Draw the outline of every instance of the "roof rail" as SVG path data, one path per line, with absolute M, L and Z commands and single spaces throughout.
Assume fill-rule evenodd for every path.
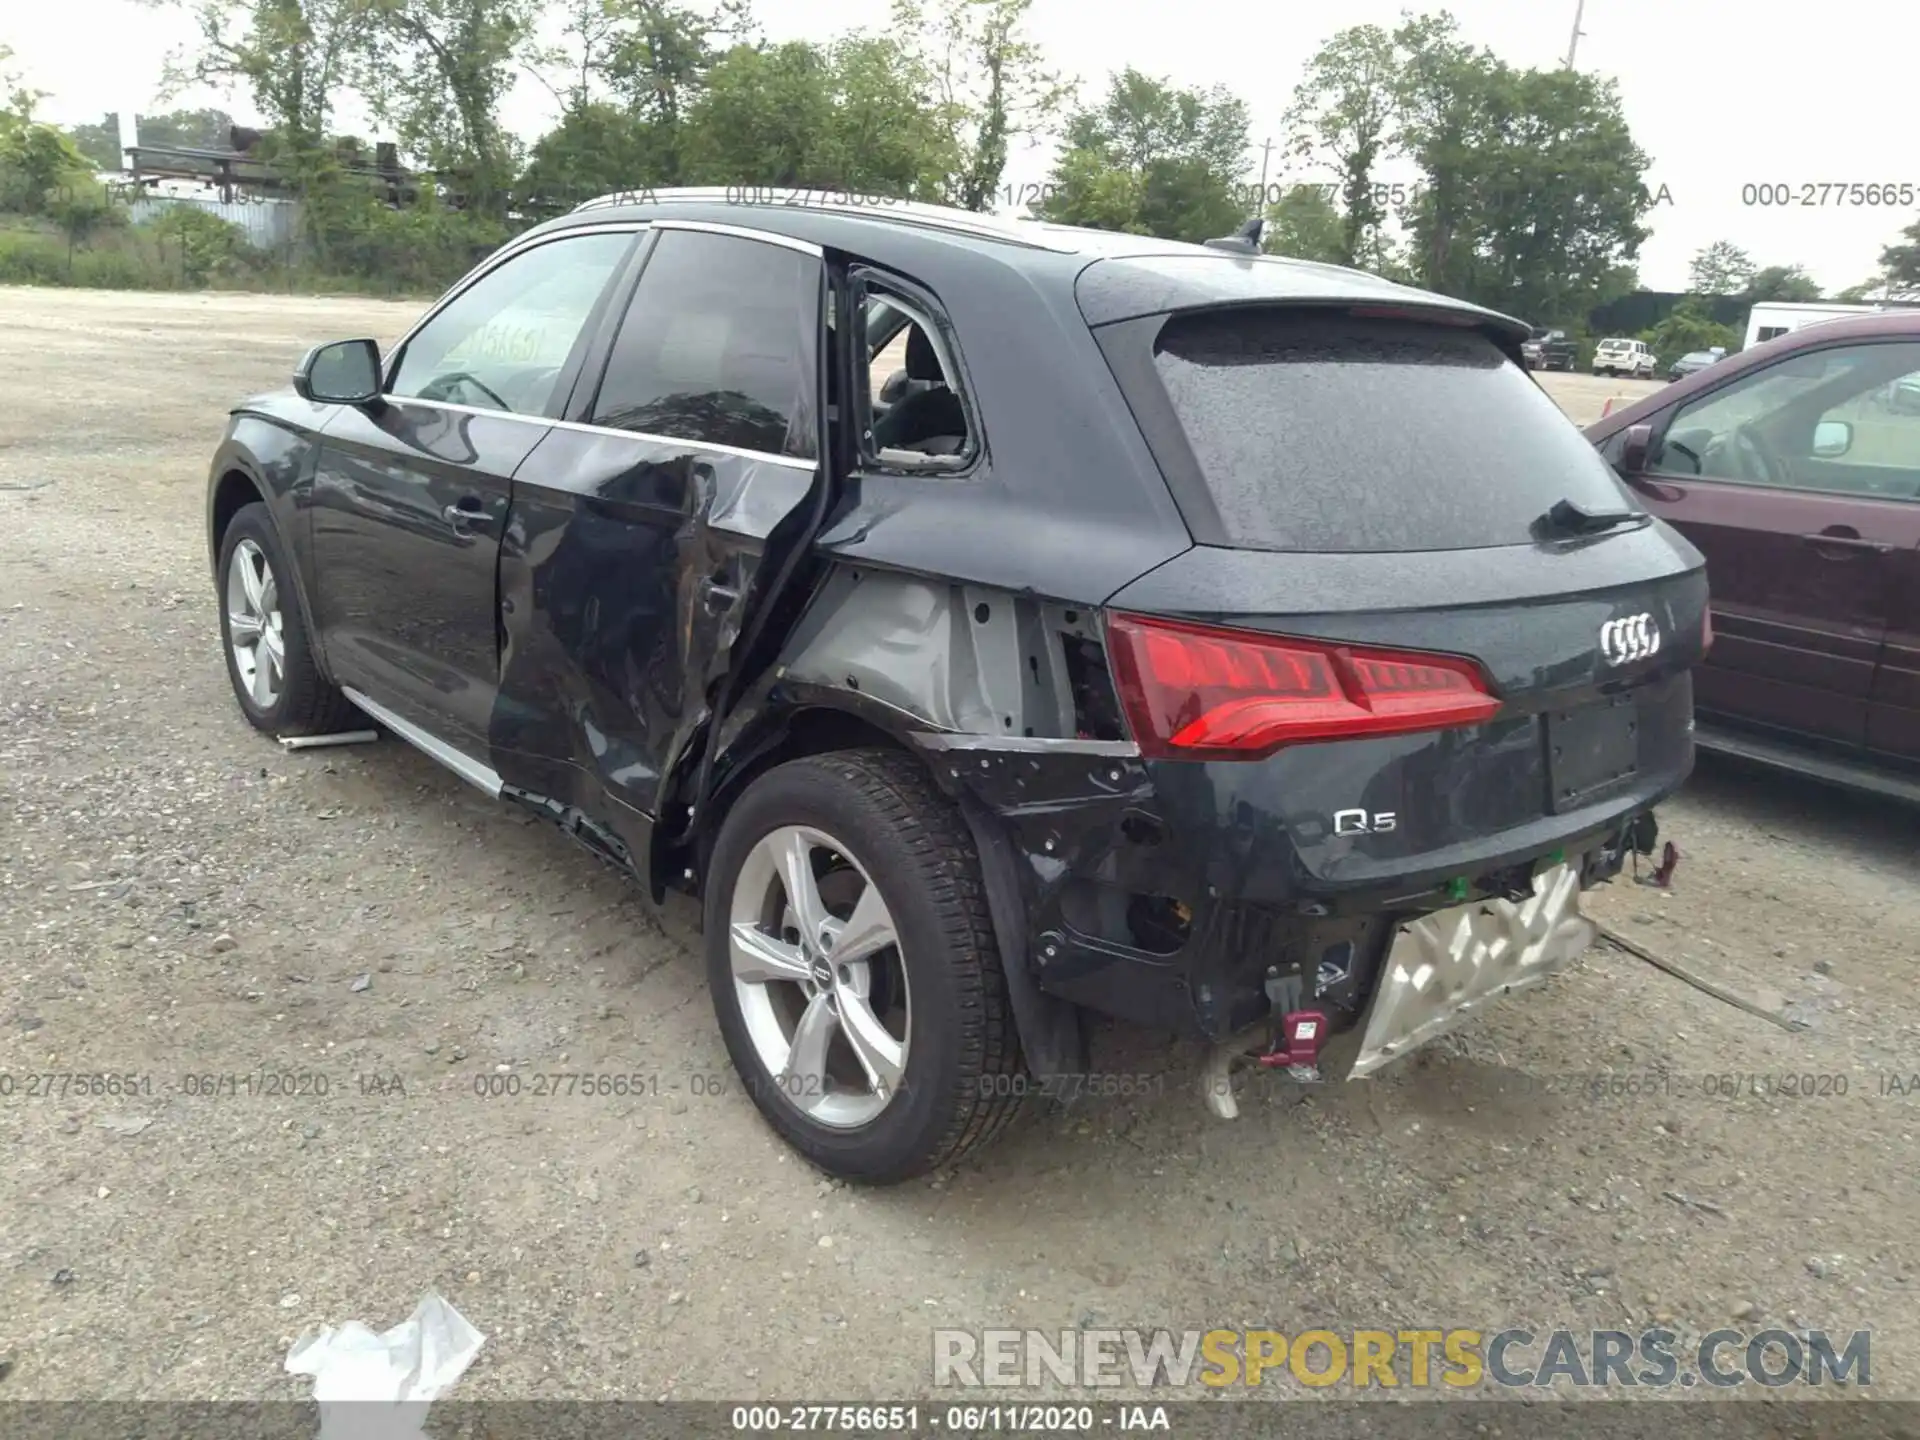
M 665 203 L 729 204 L 860 216 L 943 230 L 1064 253 L 1074 253 L 1077 247 L 1043 237 L 1047 228 L 1026 217 L 1012 218 L 876 195 L 864 195 L 843 190 L 763 185 L 739 185 L 723 187 L 638 188 L 614 192 L 580 203 L 572 213 L 620 205 L 647 205 Z

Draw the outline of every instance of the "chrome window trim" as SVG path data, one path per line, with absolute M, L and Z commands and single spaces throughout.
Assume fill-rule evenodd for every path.
M 400 405 L 414 405 L 447 412 L 533 424 L 544 428 L 557 428 L 594 434 L 716 452 L 812 473 L 820 462 L 720 443 L 518 413 L 413 397 L 383 396 L 385 403 Z
M 652 222 L 652 228 L 713 234 L 766 243 L 796 251 L 816 259 L 824 259 L 824 249 L 817 244 L 772 232 L 715 222 L 688 220 L 663 220 Z
M 639 233 L 651 228 L 651 221 L 618 221 L 593 223 L 516 239 L 482 260 L 444 293 L 383 357 L 381 382 L 383 399 L 409 399 L 413 397 L 392 397 L 386 393 L 394 378 L 395 362 L 415 336 L 457 298 L 492 271 L 540 245 L 577 236 L 607 233 Z

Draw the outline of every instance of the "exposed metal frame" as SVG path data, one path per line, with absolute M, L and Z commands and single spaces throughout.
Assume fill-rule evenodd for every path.
M 986 751 L 1027 754 L 1073 755 L 1136 759 L 1141 755 L 1138 746 L 1134 741 L 1113 741 L 1059 737 L 1042 737 L 921 731 L 910 736 L 916 745 L 931 751 Z

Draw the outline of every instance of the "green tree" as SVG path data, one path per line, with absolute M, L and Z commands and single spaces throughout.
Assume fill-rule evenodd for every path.
M 1821 287 L 1800 265 L 1790 266 L 1768 266 L 1755 271 L 1746 284 L 1744 294 L 1754 303 L 1777 302 L 1801 303 L 1819 301 L 1824 297 Z
M 514 192 L 516 206 L 532 214 L 558 213 L 594 196 L 667 184 L 676 179 L 677 161 L 667 154 L 659 126 L 609 102 L 591 101 L 569 108 L 558 125 L 535 141 Z
M 1323 190 L 1301 184 L 1285 191 L 1267 211 L 1268 228 L 1265 247 L 1269 253 L 1317 262 L 1340 265 L 1346 264 L 1348 237 L 1343 217 Z
M 595 21 L 585 21 L 572 27 L 582 54 L 597 42 L 605 56 L 591 67 L 591 74 L 637 126 L 638 143 L 645 156 L 645 171 L 627 184 L 680 185 L 686 179 L 686 130 L 688 113 L 706 92 L 712 69 L 738 47 L 756 48 L 758 33 L 746 0 L 725 0 L 711 8 L 700 8 L 673 0 L 599 0 L 607 27 L 595 41 Z
M 48 208 L 49 217 L 59 226 L 67 242 L 67 272 L 72 279 L 75 248 L 90 245 L 95 236 L 127 226 L 127 211 L 113 201 L 103 186 L 83 185 L 58 193 Z
M 768 48 L 739 47 L 712 68 L 704 91 L 690 110 L 685 139 L 693 179 L 712 184 L 743 183 L 795 185 L 830 185 L 834 179 L 823 172 L 822 144 L 832 122 L 830 60 L 823 50 L 810 42 L 795 41 Z
M 14 66 L 15 53 L 10 46 L 0 42 L 0 111 L 14 116 L 23 121 L 30 121 L 38 102 L 46 96 L 46 92 L 26 86 L 25 75 Z
M 225 150 L 229 147 L 233 118 L 226 110 L 215 108 L 170 111 L 155 115 L 137 116 L 137 139 L 141 145 Z
M 603 84 L 601 79 L 621 23 L 610 0 L 565 0 L 562 5 L 548 7 L 550 13 L 557 9 L 562 17 L 559 43 L 532 52 L 530 73 L 547 87 L 561 106 L 564 118 L 602 96 Z M 558 71 L 561 83 L 555 85 L 548 72 Z
M 52 217 L 59 206 L 75 195 L 98 193 L 93 164 L 64 132 L 54 126 L 32 121 L 30 93 L 16 89 L 9 107 L 0 111 L 0 211 Z
M 117 112 L 107 112 L 101 122 L 68 127 L 66 133 L 80 152 L 98 169 L 104 171 L 119 171 L 124 167 L 124 162 L 119 133 L 119 117 Z
M 1481 192 L 1487 181 L 1480 155 L 1483 146 L 1497 155 L 1501 146 L 1500 121 L 1505 109 L 1498 96 L 1498 63 L 1487 51 L 1475 52 L 1458 40 L 1452 18 L 1444 14 L 1428 19 L 1407 21 L 1393 39 L 1399 58 L 1390 82 L 1398 118 L 1392 144 L 1418 164 L 1423 178 L 1408 201 L 1390 189 L 1408 231 L 1407 260 L 1419 283 L 1451 293 L 1471 288 L 1482 238 Z M 1370 214 L 1378 213 L 1379 203 L 1370 201 Z
M 1641 221 L 1653 202 L 1643 182 L 1648 157 L 1635 145 L 1613 84 L 1574 70 L 1516 70 L 1486 51 L 1471 52 L 1450 39 L 1448 30 L 1431 27 L 1409 35 L 1402 144 L 1422 169 L 1422 181 L 1402 207 L 1418 282 L 1430 288 L 1522 315 L 1566 318 L 1585 314 L 1611 297 L 1649 232 Z
M 451 172 L 453 186 L 467 207 L 485 215 L 502 211 L 518 161 L 518 141 L 496 118 L 521 63 L 532 59 L 536 0 L 371 0 L 358 81 L 378 117 L 394 126 L 401 146 L 439 172 Z
M 956 159 L 946 127 L 928 102 L 927 79 L 915 56 L 900 42 L 889 37 L 848 34 L 828 47 L 797 41 L 767 48 L 737 47 L 708 72 L 704 91 L 687 115 L 684 134 L 689 180 L 716 185 L 739 183 L 852 190 L 915 199 L 938 199 Z
M 1107 95 L 1098 105 L 1077 110 L 1066 123 L 1064 148 L 1052 174 L 1053 190 L 1037 209 L 1047 219 L 1195 242 L 1229 233 L 1245 221 L 1248 120 L 1244 103 L 1219 87 L 1206 91 L 1174 88 L 1170 83 L 1129 68 L 1111 78 Z
M 372 0 L 142 0 L 151 7 L 184 9 L 192 20 L 197 39 L 167 60 L 163 93 L 175 93 L 196 85 L 242 85 L 277 138 L 280 164 L 314 163 L 323 148 L 333 105 L 349 77 L 349 68 L 369 36 Z
M 245 244 L 244 234 L 238 227 L 195 205 L 183 203 L 171 206 L 143 227 L 161 243 L 164 253 L 171 252 L 184 284 L 192 289 L 201 287 L 232 264 Z
M 1731 351 L 1739 346 L 1740 337 L 1732 328 L 1714 322 L 1700 299 L 1689 297 L 1673 309 L 1655 326 L 1641 337 L 1656 353 L 1658 365 L 1663 369 L 1687 353 L 1719 347 Z
M 1340 264 L 1363 264 L 1379 250 L 1387 214 L 1376 188 L 1377 169 L 1394 151 L 1404 95 L 1401 53 L 1394 36 L 1380 26 L 1367 24 L 1339 31 L 1315 53 L 1296 87 L 1286 116 L 1289 155 L 1331 171 L 1337 177 L 1343 232 Z M 1444 29 L 1451 20 L 1430 22 Z
M 852 34 L 835 41 L 829 51 L 834 117 L 825 142 L 824 166 L 839 187 L 858 192 L 933 201 L 945 198 L 950 176 L 963 172 L 968 159 L 961 152 L 961 137 L 933 102 L 932 78 L 920 56 L 908 44 L 892 36 Z
M 889 33 L 906 39 L 921 70 L 929 77 L 948 144 L 958 158 L 947 188 L 952 203 L 977 212 L 991 209 L 1000 193 L 1012 143 L 1023 137 L 1030 145 L 1046 135 L 1074 96 L 1075 85 L 1047 65 L 1041 49 L 1024 31 L 1032 0 L 934 0 L 935 10 L 929 13 L 923 0 L 895 0 Z
M 137 143 L 144 146 L 225 150 L 229 148 L 233 118 L 226 110 L 205 108 L 136 116 Z M 107 112 L 100 122 L 70 127 L 68 132 L 78 148 L 101 170 L 118 171 L 124 168 L 124 156 L 120 142 L 119 112 Z
M 1884 291 L 1889 296 L 1899 298 L 1920 294 L 1920 217 L 1902 231 L 1897 239 L 1883 250 L 1880 258 Z
M 1756 266 L 1747 252 L 1725 240 L 1715 242 L 1696 253 L 1690 265 L 1689 278 L 1689 292 L 1698 295 L 1726 295 L 1742 293 L 1756 276 Z

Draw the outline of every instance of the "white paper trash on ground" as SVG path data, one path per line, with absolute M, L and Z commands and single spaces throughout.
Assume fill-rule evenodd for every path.
M 286 1356 L 286 1372 L 312 1376 L 321 1414 L 319 1440 L 411 1440 L 422 1435 L 429 1404 L 453 1385 L 475 1359 L 486 1338 L 440 1295 L 429 1291 L 407 1320 L 378 1335 L 356 1320 L 300 1338 Z

